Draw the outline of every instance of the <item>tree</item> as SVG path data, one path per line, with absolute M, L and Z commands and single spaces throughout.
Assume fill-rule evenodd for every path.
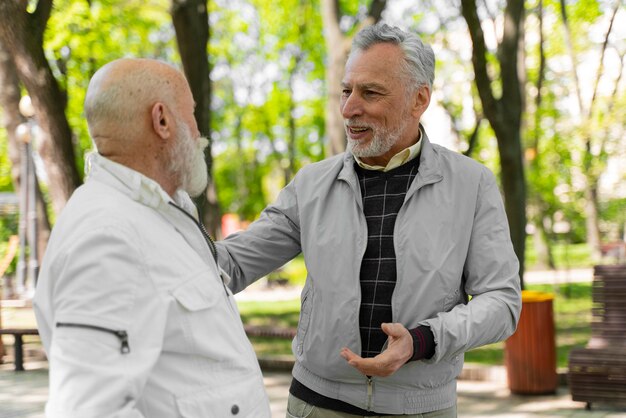
M 205 151 L 205 158 L 209 174 L 209 184 L 205 193 L 195 200 L 199 210 L 200 216 L 212 235 L 216 236 L 220 227 L 220 210 L 213 173 L 213 165 L 211 127 L 211 88 L 209 63 L 207 52 L 209 37 L 209 26 L 207 0 L 173 0 L 171 11 L 173 23 L 176 34 L 176 39 L 185 74 L 190 85 L 196 106 L 194 115 L 200 131 L 209 138 L 209 145 Z
M 621 6 L 622 0 L 615 0 L 600 51 L 599 64 L 592 82 L 593 88 L 590 100 L 586 104 L 582 94 L 582 85 L 578 73 L 580 60 L 574 44 L 572 25 L 565 0 L 560 0 L 560 9 L 568 54 L 571 62 L 571 76 L 573 83 L 578 113 L 575 124 L 576 129 L 573 135 L 581 139 L 584 147 L 581 173 L 586 179 L 585 189 L 584 187 L 587 241 L 592 251 L 592 257 L 595 261 L 600 259 L 599 201 L 598 181 L 606 166 L 606 149 L 608 137 L 605 130 L 594 123 L 594 119 L 600 110 L 598 108 L 601 104 L 598 88 L 604 75 L 604 59 L 609 43 L 616 16 Z M 590 16 L 595 17 L 599 16 L 597 2 L 585 3 L 578 6 L 585 11 L 591 11 Z M 612 96 L 609 100 L 609 106 L 615 101 L 623 67 L 623 53 L 620 62 L 620 75 L 615 81 Z
M 44 53 L 43 44 L 44 31 L 52 9 L 52 0 L 38 0 L 33 13 L 27 10 L 28 2 L 17 0 L 3 0 L 0 4 L 0 39 L 13 58 L 18 76 L 28 91 L 35 109 L 37 121 L 42 130 L 42 136 L 38 151 L 45 165 L 49 181 L 49 191 L 55 213 L 59 213 L 76 187 L 81 184 L 81 178 L 76 167 L 72 133 L 65 112 L 67 102 L 65 93 L 61 90 L 53 74 Z
M 225 211 L 236 213 L 244 220 L 253 220 L 267 203 L 275 198 L 276 190 L 283 186 L 303 164 L 321 159 L 323 155 L 323 98 L 324 54 L 321 18 L 314 0 L 283 0 L 275 2 L 237 0 L 211 9 L 211 18 L 219 22 L 212 34 L 210 55 L 213 62 L 212 80 L 214 84 L 213 128 L 218 152 L 215 159 L 216 178 L 219 188 L 219 197 Z
M 327 98 L 326 113 L 326 133 L 328 137 L 328 154 L 333 155 L 343 152 L 346 147 L 346 141 L 343 121 L 339 112 L 340 102 L 341 82 L 345 65 L 351 46 L 352 38 L 350 34 L 367 26 L 377 23 L 381 18 L 386 5 L 386 0 L 372 0 L 363 21 L 357 22 L 353 19 L 350 31 L 343 31 L 340 24 L 343 18 L 348 16 L 342 14 L 340 0 L 322 0 L 321 2 L 328 59 L 326 79 Z
M 512 242 L 520 263 L 520 277 L 523 286 L 526 227 L 526 189 L 521 140 L 521 129 L 523 102 L 519 55 L 524 11 L 524 0 L 507 0 L 505 7 L 501 41 L 499 40 L 496 62 L 499 66 L 499 76 L 497 80 L 492 76 L 489 67 L 488 51 L 475 0 L 461 0 L 462 14 L 467 24 L 473 46 L 472 59 L 476 83 L 484 114 L 492 127 L 497 139 L 500 158 L 501 177 L 506 211 L 510 226 Z M 499 97 L 496 96 L 496 86 L 500 91 Z
M 3 44 L 0 40 L 0 106 L 3 111 L 4 120 L 3 125 L 7 132 L 8 152 L 11 163 L 11 174 L 14 191 L 19 194 L 22 182 L 21 173 L 21 142 L 18 138 L 17 131 L 18 126 L 26 121 L 19 111 L 20 94 L 19 81 L 15 64 L 5 49 Z M 33 244 L 37 246 L 39 258 L 43 256 L 51 229 L 45 202 L 38 181 L 35 181 L 36 191 L 37 232 L 38 242 Z

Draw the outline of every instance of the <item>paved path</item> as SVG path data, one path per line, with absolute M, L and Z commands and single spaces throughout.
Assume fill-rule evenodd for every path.
M 523 396 L 511 395 L 503 379 L 497 378 L 490 381 L 475 381 L 463 380 L 458 382 L 458 417 L 493 418 L 528 418 L 532 417 L 551 418 L 573 417 L 580 418 L 626 418 L 626 408 L 620 409 L 607 405 L 594 405 L 592 411 L 586 411 L 583 403 L 572 401 L 567 387 L 559 388 L 557 394 L 546 396 Z M 43 411 L 47 395 L 47 364 L 43 362 L 30 362 L 25 365 L 31 370 L 19 373 L 13 372 L 8 365 L 0 365 L 0 418 L 44 418 Z M 291 375 L 284 372 L 265 372 L 265 385 L 271 401 L 272 418 L 284 418 Z

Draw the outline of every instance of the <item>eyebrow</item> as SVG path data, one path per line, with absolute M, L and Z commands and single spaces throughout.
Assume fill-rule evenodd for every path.
M 380 90 L 386 92 L 387 88 L 383 85 L 375 82 L 370 82 L 368 83 L 356 83 L 356 86 L 364 90 L 374 89 L 375 90 Z M 342 88 L 351 87 L 348 83 L 344 82 L 341 83 Z

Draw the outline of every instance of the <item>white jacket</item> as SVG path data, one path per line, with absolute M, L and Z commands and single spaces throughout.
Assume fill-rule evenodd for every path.
M 175 197 L 179 209 L 157 183 L 138 173 L 94 153 L 91 158 L 91 171 L 88 181 L 74 193 L 57 222 L 51 236 L 41 269 L 34 304 L 39 330 L 50 363 L 50 389 L 46 412 L 48 418 L 145 417 L 149 418 L 270 417 L 269 404 L 257 359 L 244 331 L 234 299 L 221 278 L 208 245 L 195 219 L 182 212 L 181 208 L 196 216 L 195 208 L 187 195 L 179 191 Z

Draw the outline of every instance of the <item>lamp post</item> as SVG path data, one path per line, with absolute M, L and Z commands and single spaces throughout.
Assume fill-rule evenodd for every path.
M 17 267 L 17 281 L 16 290 L 19 297 L 29 299 L 33 297 L 39 269 L 37 238 L 37 224 L 36 191 L 37 183 L 33 155 L 34 143 L 36 139 L 37 126 L 34 120 L 35 111 L 29 96 L 24 96 L 20 101 L 19 106 L 20 112 L 28 120 L 17 127 L 17 135 L 22 144 L 21 155 L 21 164 L 19 230 L 19 241 L 20 249 Z M 25 262 L 28 255 L 28 264 Z

